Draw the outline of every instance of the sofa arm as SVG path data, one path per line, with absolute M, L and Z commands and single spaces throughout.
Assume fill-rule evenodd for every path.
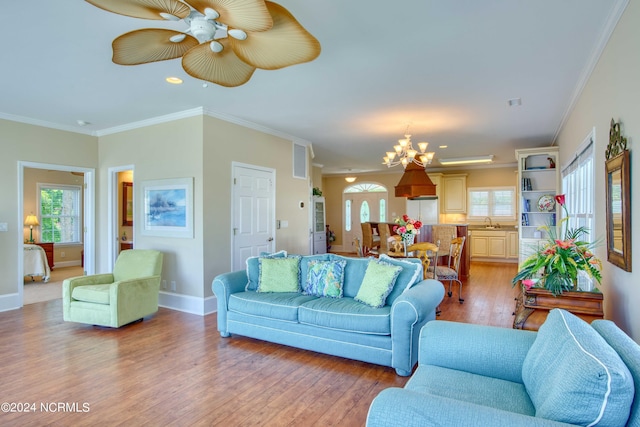
M 378 427 L 401 426 L 405 427 L 444 426 L 490 426 L 494 427 L 531 426 L 568 426 L 570 425 L 541 418 L 515 413 L 440 396 L 420 393 L 409 390 L 397 388 L 389 388 L 382 391 L 373 401 L 369 409 L 366 423 L 366 427 Z
M 420 340 L 419 363 L 438 366 L 506 380 L 514 382 L 522 383 L 521 371 L 524 360 L 537 335 L 536 332 L 481 325 L 477 325 L 446 321 L 434 321 L 425 325 L 420 334 Z
M 217 326 L 221 336 L 228 337 L 229 335 L 227 328 L 227 321 L 228 301 L 231 294 L 244 291 L 248 281 L 246 271 L 244 270 L 240 270 L 238 271 L 222 274 L 215 277 L 212 283 L 212 288 L 217 300 Z
M 420 330 L 425 323 L 435 318 L 435 310 L 444 297 L 444 287 L 441 282 L 431 279 L 420 282 L 404 292 L 393 302 L 391 309 L 392 364 L 399 376 L 409 376 L 418 359 L 418 346 Z

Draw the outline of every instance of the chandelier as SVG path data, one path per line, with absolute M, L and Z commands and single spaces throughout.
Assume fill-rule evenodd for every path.
M 405 138 L 398 140 L 398 144 L 393 147 L 395 151 L 386 152 L 386 156 L 383 159 L 383 164 L 387 165 L 387 167 L 393 167 L 401 164 L 405 169 L 407 165 L 412 162 L 421 167 L 431 164 L 435 154 L 434 152 L 427 152 L 429 142 L 418 142 L 418 150 L 413 148 L 410 134 L 404 134 Z

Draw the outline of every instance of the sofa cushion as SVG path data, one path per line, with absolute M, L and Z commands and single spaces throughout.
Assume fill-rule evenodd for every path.
M 537 336 L 523 363 L 522 378 L 531 399 L 536 409 L 536 417 L 544 418 L 573 424 L 606 426 L 625 425 L 634 395 L 634 385 L 630 372 L 618 355 L 592 327 L 581 319 L 565 310 L 553 309 L 540 328 Z
M 259 258 L 259 281 L 257 291 L 262 293 L 267 292 L 300 292 L 300 279 L 299 275 L 300 257 L 297 256 L 282 258 Z
M 318 297 L 301 295 L 300 293 L 258 293 L 254 291 L 248 291 L 231 294 L 229 298 L 229 311 L 250 315 L 293 322 L 298 322 L 298 310 L 299 306 Z
M 306 324 L 344 331 L 368 334 L 390 335 L 390 306 L 386 306 L 379 308 L 373 308 L 355 301 L 353 298 L 346 297 L 341 299 L 327 298 L 317 298 L 302 304 L 299 309 L 299 322 Z
M 375 308 L 381 307 L 385 305 L 386 299 L 391 291 L 402 268 L 402 267 L 392 265 L 383 261 L 371 259 L 367 267 L 362 283 L 358 292 L 354 299 Z
M 308 273 L 305 278 L 305 284 L 302 292 L 307 295 L 311 295 L 336 298 L 342 298 L 343 294 L 343 288 L 344 270 L 346 265 L 346 261 L 334 261 L 312 261 L 308 263 Z
M 259 260 L 262 258 L 283 258 L 287 257 L 287 251 L 281 251 L 269 254 L 270 253 L 263 253 L 259 256 L 249 257 L 246 261 L 247 284 L 244 290 L 257 290 L 259 281 Z
M 97 285 L 86 285 L 74 287 L 71 295 L 74 300 L 82 301 L 92 303 L 110 305 L 110 284 L 99 284 Z
M 396 298 L 415 284 L 423 280 L 423 269 L 421 261 L 416 258 L 393 258 L 381 253 L 379 260 L 386 262 L 390 264 L 402 267 L 402 269 L 397 278 L 394 286 L 391 292 L 387 298 L 387 304 L 391 305 Z

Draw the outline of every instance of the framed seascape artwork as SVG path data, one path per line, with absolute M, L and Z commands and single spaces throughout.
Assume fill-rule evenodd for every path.
M 193 178 L 181 178 L 177 179 L 150 180 L 142 182 L 143 207 L 142 212 L 142 235 L 151 236 L 186 238 L 193 238 Z

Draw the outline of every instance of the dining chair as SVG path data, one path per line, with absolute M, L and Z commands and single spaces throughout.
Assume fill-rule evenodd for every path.
M 438 245 L 428 242 L 421 242 L 419 243 L 414 243 L 407 248 L 407 252 L 413 254 L 413 256 L 421 260 L 423 267 L 423 279 L 427 279 L 430 276 L 435 279 L 435 270 L 433 266 L 437 265 L 437 256 L 439 249 Z
M 362 233 L 362 250 L 364 256 L 377 255 L 377 252 L 380 245 L 380 240 L 379 236 L 374 236 L 372 226 L 370 222 L 361 223 Z
M 447 265 L 435 265 L 435 275 L 436 279 L 442 282 L 449 281 L 448 296 L 452 297 L 452 282 L 455 281 L 459 283 L 459 302 L 463 304 L 464 300 L 462 297 L 462 283 L 459 277 L 459 270 L 462 252 L 466 236 L 454 238 L 451 242 Z
M 448 256 L 450 252 L 450 248 L 452 240 L 456 238 L 457 232 L 457 227 L 454 225 L 433 225 L 432 228 L 432 239 L 433 243 L 437 244 L 439 248 L 439 258 L 442 258 Z
M 385 223 L 378 223 L 379 244 L 379 248 L 378 250 L 380 254 L 384 254 L 388 253 L 390 248 L 389 243 L 389 239 L 391 236 L 391 232 L 389 226 L 389 224 Z

